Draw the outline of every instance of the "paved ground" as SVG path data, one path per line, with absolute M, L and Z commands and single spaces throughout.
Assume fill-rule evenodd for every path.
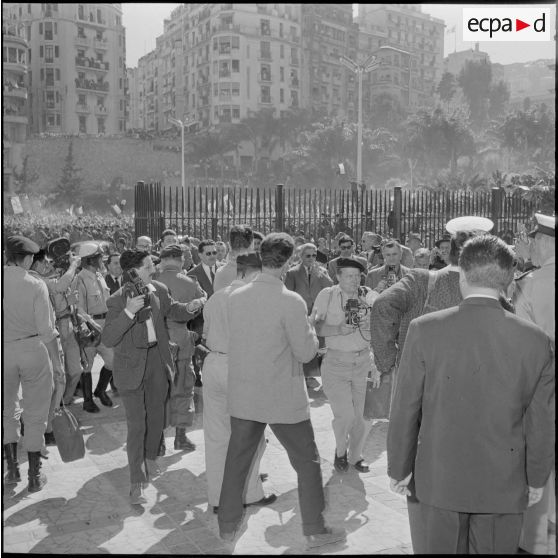
M 269 479 L 264 485 L 266 492 L 274 492 L 280 497 L 272 506 L 247 510 L 243 532 L 234 546 L 223 543 L 219 537 L 216 515 L 207 509 L 202 421 L 200 412 L 189 436 L 199 447 L 193 454 L 173 450 L 174 428 L 166 430 L 167 455 L 160 459 L 164 473 L 146 489 L 147 504 L 133 507 L 128 503 L 129 481 L 125 448 L 126 429 L 123 406 L 116 395 L 114 408 L 101 407 L 99 414 L 84 413 L 79 403 L 70 407 L 79 420 L 86 440 L 86 455 L 84 459 L 66 464 L 61 461 L 57 448 L 51 446 L 43 467 L 49 481 L 42 491 L 29 495 L 24 480 L 14 487 L 4 487 L 3 552 L 75 554 L 79 553 L 178 554 L 305 554 L 296 487 L 296 477 L 285 452 L 269 429 L 265 430 L 269 441 L 260 470 L 268 473 Z M 387 422 L 376 422 L 372 428 L 365 447 L 365 457 L 371 464 L 371 472 L 360 475 L 353 469 L 342 475 L 333 470 L 334 439 L 331 427 L 331 409 L 322 392 L 311 393 L 311 414 L 322 463 L 322 471 L 327 497 L 326 520 L 330 525 L 343 525 L 348 533 L 347 541 L 312 552 L 327 554 L 412 554 L 405 500 L 388 490 L 385 446 Z M 27 456 L 20 455 L 22 479 L 27 479 Z

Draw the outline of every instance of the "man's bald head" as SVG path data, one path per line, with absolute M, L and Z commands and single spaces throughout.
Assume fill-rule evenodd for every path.
M 136 248 L 143 251 L 147 252 L 151 252 L 152 248 L 152 241 L 150 237 L 146 236 L 141 236 L 137 238 L 136 244 Z

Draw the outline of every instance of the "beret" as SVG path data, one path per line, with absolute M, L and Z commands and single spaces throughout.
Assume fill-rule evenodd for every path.
M 253 267 L 260 268 L 262 267 L 262 263 L 261 258 L 259 253 L 255 252 L 251 252 L 237 256 L 236 261 L 237 265 Z
M 32 240 L 24 236 L 18 235 L 14 235 L 7 238 L 6 249 L 7 253 L 12 254 L 21 254 L 25 255 L 34 254 L 38 253 L 40 249 L 39 245 Z
M 177 244 L 171 244 L 162 249 L 159 255 L 161 259 L 170 258 L 179 258 L 184 255 L 183 248 Z
M 343 258 L 339 257 L 337 260 L 337 269 L 348 268 L 354 268 L 358 269 L 362 272 L 366 272 L 364 266 L 358 261 L 354 259 L 350 258 Z

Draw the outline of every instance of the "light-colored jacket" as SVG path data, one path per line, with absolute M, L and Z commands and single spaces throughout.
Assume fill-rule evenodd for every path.
M 287 289 L 281 280 L 263 272 L 245 286 L 239 288 L 231 294 L 228 303 L 228 311 L 230 332 L 229 347 L 229 377 L 228 412 L 232 417 L 272 424 L 293 424 L 310 419 L 309 402 L 304 380 L 302 363 L 308 362 L 317 354 L 318 340 L 308 321 L 306 304 L 300 295 Z

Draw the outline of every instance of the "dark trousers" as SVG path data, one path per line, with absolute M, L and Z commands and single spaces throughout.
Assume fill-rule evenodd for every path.
M 131 483 L 146 482 L 144 467 L 145 458 L 156 460 L 160 441 L 164 426 L 165 403 L 169 389 L 169 383 L 156 346 L 148 350 L 145 373 L 141 383 L 135 390 L 119 390 L 125 408 L 127 424 L 127 451 Z
M 279 441 L 286 450 L 290 461 L 298 476 L 298 491 L 304 536 L 324 532 L 324 523 L 323 512 L 325 505 L 319 454 L 315 442 L 313 429 L 310 420 L 294 424 L 273 424 L 269 425 Z M 231 417 L 231 434 L 226 457 L 223 481 L 220 496 L 218 517 L 220 533 L 230 533 L 236 531 L 242 519 L 243 511 L 243 495 L 250 468 L 259 443 L 266 427 L 265 423 Z
M 415 548 L 415 537 L 413 537 L 413 550 L 415 554 L 421 553 L 432 554 L 516 554 L 518 549 L 522 523 L 523 514 L 476 514 L 457 512 L 429 506 L 423 503 L 414 503 L 414 508 L 409 514 L 410 522 L 412 513 L 420 514 L 420 527 L 425 529 L 423 536 L 419 536 L 418 541 L 423 548 Z

